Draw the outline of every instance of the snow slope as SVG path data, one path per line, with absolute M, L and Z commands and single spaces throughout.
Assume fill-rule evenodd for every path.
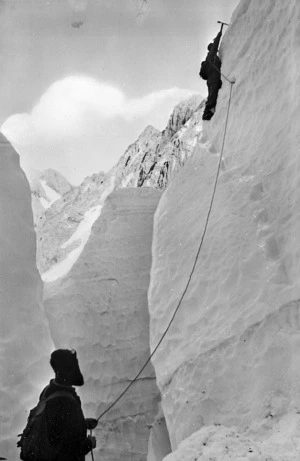
M 246 459 L 286 461 L 299 459 L 300 439 L 300 301 L 300 246 L 299 242 L 300 218 L 300 134 L 299 127 L 300 105 L 300 3 L 294 0 L 267 0 L 263 2 L 242 0 L 236 10 L 222 43 L 222 73 L 235 79 L 224 153 L 216 196 L 203 248 L 187 293 L 173 325 L 153 360 L 173 451 L 184 441 L 179 449 L 165 459 L 169 461 Z M 224 80 L 219 95 L 216 113 L 210 122 L 205 122 L 202 136 L 194 153 L 166 190 L 156 211 L 151 279 L 149 298 L 151 322 L 151 348 L 155 346 L 173 313 L 187 282 L 204 228 L 221 149 L 230 90 L 228 82 Z
M 28 182 L 19 164 L 19 156 L 4 136 L 0 134 L 0 246 L 1 250 L 0 267 L 0 404 L 1 411 L 0 426 L 0 455 L 8 459 L 17 459 L 18 455 L 16 445 L 17 435 L 24 428 L 28 414 L 28 410 L 35 405 L 42 387 L 50 377 L 49 356 L 54 347 L 50 338 L 49 329 L 42 306 L 42 282 L 36 267 L 35 257 L 36 247 L 31 206 L 31 196 Z
M 150 276 L 153 215 L 161 195 L 159 191 L 149 188 L 129 189 L 119 190 L 110 194 L 105 202 L 100 215 L 89 230 L 89 236 L 80 256 L 69 271 L 55 280 L 45 284 L 45 305 L 55 346 L 76 349 L 85 379 L 85 385 L 80 391 L 86 416 L 99 416 L 119 395 L 139 370 L 149 354 L 149 319 L 147 297 Z M 159 396 L 153 368 L 150 363 L 128 393 L 100 422 L 96 430 L 98 445 L 94 459 L 139 461 L 146 458 L 150 426 L 155 418 Z M 84 235 L 91 222 L 83 221 L 77 229 L 77 238 L 83 238 L 80 229 Z
M 67 254 L 66 258 L 61 261 L 43 274 L 42 277 L 44 282 L 51 282 L 67 274 L 77 260 L 81 253 L 90 235 L 91 229 L 92 226 L 101 213 L 102 206 L 98 205 L 85 212 L 83 220 L 82 220 L 74 233 L 67 241 L 61 245 L 61 248 L 66 248 L 74 242 L 80 242 L 80 244 L 73 249 Z

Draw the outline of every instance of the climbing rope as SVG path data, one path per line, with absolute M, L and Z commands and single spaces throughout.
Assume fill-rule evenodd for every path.
M 168 325 L 156 346 L 149 357 L 135 377 L 133 378 L 124 390 L 111 405 L 109 405 L 107 409 L 101 413 L 97 420 L 98 421 L 116 405 L 119 401 L 126 393 L 133 384 L 135 383 L 146 367 L 158 349 L 170 328 L 179 309 L 190 284 L 192 277 L 196 267 L 208 225 L 210 216 L 212 209 L 218 181 L 223 154 L 228 122 L 230 106 L 231 105 L 232 91 L 233 84 L 235 83 L 235 79 L 231 80 L 224 76 L 230 84 L 230 93 L 228 103 L 225 126 L 220 156 L 212 195 L 208 212 L 201 240 L 198 248 L 193 266 L 185 288 L 182 294 L 175 310 L 170 320 Z

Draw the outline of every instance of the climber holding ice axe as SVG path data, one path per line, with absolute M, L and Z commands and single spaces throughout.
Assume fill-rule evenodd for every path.
M 199 73 L 200 77 L 207 81 L 208 91 L 208 95 L 204 112 L 202 118 L 204 120 L 210 120 L 214 113 L 216 104 L 217 102 L 218 92 L 222 85 L 221 74 L 221 61 L 218 55 L 218 49 L 220 41 L 222 34 L 223 26 L 229 24 L 219 21 L 217 22 L 221 24 L 221 29 L 215 38 L 213 42 L 208 45 L 208 53 L 205 60 L 201 64 L 200 71 Z

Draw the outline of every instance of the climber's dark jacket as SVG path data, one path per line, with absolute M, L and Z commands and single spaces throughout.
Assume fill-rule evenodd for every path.
M 206 60 L 209 64 L 207 72 L 207 77 L 208 95 L 204 112 L 203 119 L 210 119 L 212 115 L 211 110 L 215 108 L 218 96 L 218 92 L 222 85 L 221 74 L 220 75 L 221 64 L 221 60 L 217 54 L 220 41 L 222 33 L 220 31 L 215 38 L 213 42 L 210 47 L 209 51 L 206 57 Z
M 40 397 L 48 397 L 55 392 L 62 391 L 70 393 L 74 399 L 67 397 L 61 397 L 54 398 L 48 401 L 45 408 L 48 434 L 50 443 L 58 447 L 58 456 L 55 461 L 84 461 L 86 454 L 91 451 L 92 445 L 91 440 L 87 438 L 87 431 L 84 417 L 81 406 L 81 402 L 75 390 L 72 386 L 61 385 L 52 380 L 49 385 L 43 390 Z

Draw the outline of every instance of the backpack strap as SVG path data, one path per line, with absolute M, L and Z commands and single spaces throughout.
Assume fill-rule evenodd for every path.
M 45 395 L 47 391 L 50 386 L 50 384 L 48 384 L 44 389 L 40 396 L 40 401 L 44 400 L 45 399 Z
M 37 416 L 41 414 L 45 410 L 46 404 L 48 401 L 54 398 L 59 397 L 66 397 L 71 399 L 77 402 L 76 397 L 69 392 L 65 391 L 57 391 L 48 396 L 49 397 L 44 397 L 44 392 L 42 396 L 41 395 L 41 400 L 39 401 L 35 415 Z

